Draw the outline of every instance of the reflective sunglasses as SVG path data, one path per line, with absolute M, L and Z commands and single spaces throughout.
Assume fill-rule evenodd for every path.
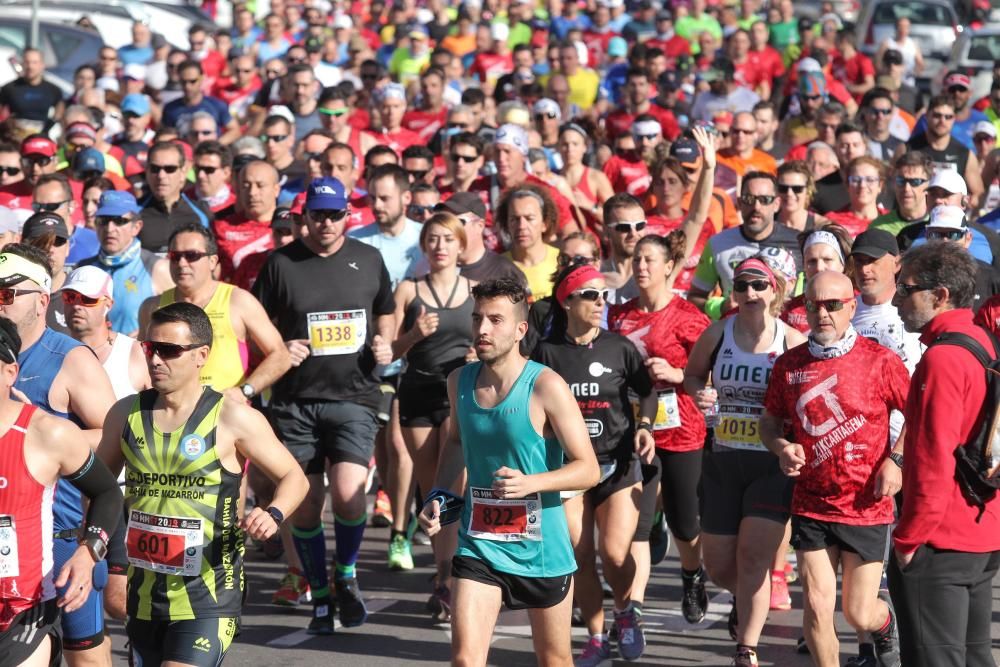
M 764 206 L 769 206 L 775 201 L 776 197 L 775 195 L 759 195 L 745 194 L 740 196 L 739 200 L 741 204 L 747 207 L 752 207 L 758 203 Z
M 175 164 L 167 165 L 160 165 L 151 163 L 147 163 L 147 169 L 150 173 L 157 174 L 164 172 L 168 174 L 174 174 L 180 169 L 180 165 Z
M 209 253 L 201 251 L 168 251 L 167 256 L 170 262 L 178 263 L 182 258 L 190 264 L 194 263 L 209 255 Z
M 770 283 L 765 280 L 754 280 L 748 281 L 742 280 L 738 280 L 733 282 L 733 291 L 740 293 L 746 293 L 751 286 L 755 292 L 762 292 L 766 290 L 770 287 Z
M 806 189 L 806 185 L 784 184 L 779 183 L 777 187 L 779 193 L 789 193 L 802 194 Z
M 808 312 L 817 313 L 822 306 L 828 313 L 837 312 L 843 310 L 846 305 L 854 301 L 853 297 L 849 298 L 839 299 L 811 300 L 805 300 L 805 307 Z
M 874 186 L 878 184 L 881 179 L 877 176 L 866 176 L 852 175 L 848 177 L 848 184 L 857 187 L 863 184 Z
M 631 231 L 641 231 L 646 228 L 647 222 L 644 220 L 640 221 L 628 222 L 620 222 L 613 225 L 614 230 L 619 233 L 627 233 Z
M 570 295 L 585 301 L 595 302 L 599 300 L 599 299 L 604 301 L 608 300 L 609 290 L 600 290 L 592 288 L 588 288 L 572 292 Z
M 929 182 L 929 179 L 916 177 L 912 178 L 908 178 L 901 176 L 896 176 L 895 181 L 896 187 L 902 188 L 904 185 L 908 185 L 912 188 L 918 188 Z
M 45 203 L 36 202 L 32 202 L 32 210 L 37 213 L 40 212 L 54 212 L 64 205 L 69 203 L 70 199 L 65 201 Z
M 192 350 L 204 346 L 196 343 L 182 345 L 167 342 L 151 341 L 142 341 L 140 344 L 144 354 L 147 358 L 151 358 L 155 355 L 158 356 L 163 360 L 169 360 L 176 359 L 186 351 Z
M 320 222 L 324 221 L 328 219 L 336 222 L 342 220 L 347 214 L 347 209 L 314 209 L 308 211 L 308 215 L 313 221 Z
M 964 238 L 966 232 L 963 230 L 927 230 L 926 235 L 928 240 L 943 240 L 958 241 Z
M 5 305 L 3 306 L 11 305 L 17 296 L 25 294 L 43 293 L 41 290 L 36 290 L 13 288 L 0 288 L 0 305 Z
M 277 135 L 267 135 L 265 134 L 260 136 L 260 140 L 265 143 L 272 142 L 280 142 L 284 141 L 288 138 L 289 134 Z
M 346 115 L 349 113 L 350 109 L 346 107 L 343 107 L 334 109 L 324 108 L 318 108 L 319 113 L 326 115 L 331 116 L 337 117 Z
M 426 206 L 427 205 L 410 204 L 407 208 L 407 215 L 411 218 L 422 218 L 432 213 L 434 209 L 434 205 Z
M 62 297 L 64 304 L 71 306 L 83 306 L 89 308 L 98 306 L 102 302 L 102 297 L 92 298 L 73 290 L 66 290 L 62 292 Z
M 896 292 L 901 296 L 905 298 L 917 292 L 935 289 L 935 286 L 927 285 L 912 284 L 896 283 Z

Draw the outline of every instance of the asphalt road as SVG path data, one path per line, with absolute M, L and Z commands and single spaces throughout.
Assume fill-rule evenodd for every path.
M 423 609 L 429 592 L 432 560 L 429 546 L 414 547 L 415 569 L 407 573 L 389 572 L 384 564 L 389 530 L 369 528 L 359 566 L 359 581 L 371 611 L 366 626 L 344 630 L 338 627 L 333 637 L 313 637 L 304 632 L 310 615 L 306 606 L 288 611 L 269 605 L 270 597 L 283 573 L 282 563 L 268 560 L 248 545 L 248 600 L 243 612 L 241 634 L 226 657 L 225 665 L 310 666 L 349 665 L 353 667 L 402 667 L 408 665 L 448 664 L 450 635 L 447 625 L 433 624 Z M 686 623 L 680 613 L 680 570 L 674 552 L 653 571 L 643 618 L 648 644 L 643 660 L 631 664 L 618 660 L 615 665 L 730 666 L 734 647 L 725 627 L 731 601 L 729 594 L 710 587 L 711 604 L 705 621 L 695 627 Z M 759 651 L 761 665 L 792 667 L 812 665 L 810 658 L 795 653 L 796 638 L 801 634 L 801 588 L 792 583 L 793 610 L 771 613 Z M 535 665 L 526 612 L 501 612 L 489 659 L 491 665 L 510 667 Z M 848 660 L 856 648 L 853 633 L 841 618 L 839 622 L 842 662 Z M 122 628 L 112 627 L 115 665 L 127 665 Z M 1000 639 L 1000 596 L 994 593 L 993 636 Z M 574 628 L 574 652 L 578 651 L 587 637 L 584 629 Z M 1000 660 L 1000 640 L 993 651 Z M 332 538 L 327 542 L 332 554 Z

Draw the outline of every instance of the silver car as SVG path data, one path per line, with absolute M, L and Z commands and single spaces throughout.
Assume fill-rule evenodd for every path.
M 966 31 L 961 34 L 955 43 L 945 69 L 947 71 L 957 70 L 969 75 L 972 82 L 973 100 L 989 95 L 993 80 L 992 70 L 994 62 L 1000 59 L 1000 27 L 985 27 L 975 31 Z
M 894 36 L 896 20 L 907 17 L 911 24 L 910 36 L 917 43 L 925 60 L 932 58 L 944 62 L 951 53 L 954 42 L 963 29 L 952 3 L 945 0 L 875 0 L 864 5 L 859 16 L 855 32 L 859 37 L 861 45 L 860 50 L 870 56 L 875 54 L 883 41 Z

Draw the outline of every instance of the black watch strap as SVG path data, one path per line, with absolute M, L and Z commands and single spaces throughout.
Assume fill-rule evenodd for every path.
M 904 457 L 902 453 L 891 452 L 888 458 L 901 469 L 903 468 Z
M 637 430 L 646 430 L 652 433 L 653 429 L 652 423 L 648 422 L 639 422 L 636 427 Z
M 265 510 L 272 518 L 279 527 L 284 520 L 285 517 L 281 511 L 275 507 L 271 506 Z

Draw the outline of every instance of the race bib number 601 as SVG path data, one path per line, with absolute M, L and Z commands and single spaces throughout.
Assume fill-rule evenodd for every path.
M 541 541 L 541 502 L 538 494 L 519 499 L 499 499 L 495 497 L 492 488 L 471 487 L 470 492 L 472 507 L 468 536 L 473 538 L 507 542 L 526 540 Z
M 195 518 L 162 516 L 131 510 L 129 519 L 126 540 L 128 562 L 134 566 L 164 574 L 188 576 L 198 576 L 201 571 L 204 537 L 202 519 Z

